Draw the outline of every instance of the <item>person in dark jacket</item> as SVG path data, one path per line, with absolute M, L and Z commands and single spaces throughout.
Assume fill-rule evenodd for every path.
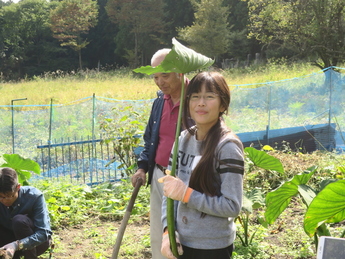
M 177 121 L 179 109 L 182 84 L 182 74 L 174 73 L 155 73 L 153 76 L 155 84 L 159 87 L 160 91 L 158 91 L 157 97 L 154 101 L 144 135 L 144 149 L 140 154 L 137 162 L 138 168 L 136 172 L 132 177 L 132 183 L 134 187 L 138 178 L 143 179 L 143 183 L 146 183 L 146 173 L 148 173 L 148 179 L 147 184 L 150 185 L 150 230 L 152 257 L 154 259 L 164 258 L 161 253 L 161 241 L 162 231 L 161 212 L 163 192 L 162 191 L 162 185 L 157 180 L 165 175 L 165 170 L 168 164 L 171 149 L 175 139 Z M 161 49 L 154 54 L 151 60 L 151 66 L 156 67 L 162 62 L 171 49 Z M 188 79 L 185 81 L 187 86 Z
M 50 226 L 50 220 L 48 211 L 44 197 L 42 192 L 35 188 L 30 186 L 21 186 L 18 182 L 17 172 L 11 168 L 0 168 L 0 250 L 5 250 L 8 258 L 12 258 L 19 259 L 21 255 L 26 259 L 36 259 L 48 249 L 50 245 L 52 232 Z

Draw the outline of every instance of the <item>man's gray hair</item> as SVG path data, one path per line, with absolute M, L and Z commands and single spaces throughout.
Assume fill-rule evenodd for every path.
M 164 48 L 159 50 L 152 56 L 151 61 L 151 66 L 154 67 L 155 67 L 161 64 L 161 63 L 165 58 L 167 54 L 172 50 L 168 48 Z

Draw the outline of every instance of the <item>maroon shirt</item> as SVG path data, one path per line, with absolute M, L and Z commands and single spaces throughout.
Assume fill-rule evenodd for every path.
M 174 106 L 170 95 L 164 95 L 164 104 L 161 119 L 159 133 L 159 141 L 158 146 L 156 152 L 155 162 L 163 167 L 167 167 L 172 147 L 175 140 L 176 128 L 180 103 L 181 102 L 177 102 Z

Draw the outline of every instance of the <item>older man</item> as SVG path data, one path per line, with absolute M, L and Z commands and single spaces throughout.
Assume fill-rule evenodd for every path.
M 141 153 L 138 160 L 138 169 L 132 177 L 132 184 L 135 186 L 137 179 L 142 178 L 146 183 L 146 174 L 148 171 L 148 180 L 147 184 L 151 185 L 150 200 L 150 229 L 152 256 L 153 259 L 165 258 L 161 254 L 161 243 L 163 230 L 161 220 L 162 198 L 163 197 L 162 184 L 157 181 L 159 178 L 164 176 L 166 168 L 168 164 L 170 154 L 175 138 L 177 121 L 178 117 L 182 84 L 182 75 L 177 73 L 155 73 L 153 78 L 155 83 L 159 88 L 158 96 L 153 104 L 150 117 L 144 135 L 144 140 L 145 144 L 144 149 Z M 151 60 L 151 66 L 156 68 L 164 59 L 171 49 L 161 49 L 154 54 Z M 186 86 L 189 79 L 186 79 Z

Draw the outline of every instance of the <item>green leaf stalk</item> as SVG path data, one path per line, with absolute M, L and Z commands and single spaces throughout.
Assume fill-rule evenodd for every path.
M 181 44 L 174 38 L 172 40 L 173 45 L 172 49 L 165 58 L 159 66 L 155 67 L 148 66 L 142 67 L 132 71 L 139 73 L 144 73 L 150 75 L 156 73 L 168 73 L 173 72 L 182 74 L 182 82 L 180 104 L 177 123 L 173 153 L 171 173 L 172 176 L 175 176 L 175 172 L 177 160 L 178 150 L 178 141 L 180 133 L 183 105 L 184 91 L 185 85 L 184 74 L 196 70 L 204 68 L 211 66 L 215 61 L 186 47 Z M 171 248 L 174 256 L 178 257 L 178 253 L 177 249 L 175 233 L 174 204 L 174 200 L 167 198 L 167 214 L 168 230 Z

